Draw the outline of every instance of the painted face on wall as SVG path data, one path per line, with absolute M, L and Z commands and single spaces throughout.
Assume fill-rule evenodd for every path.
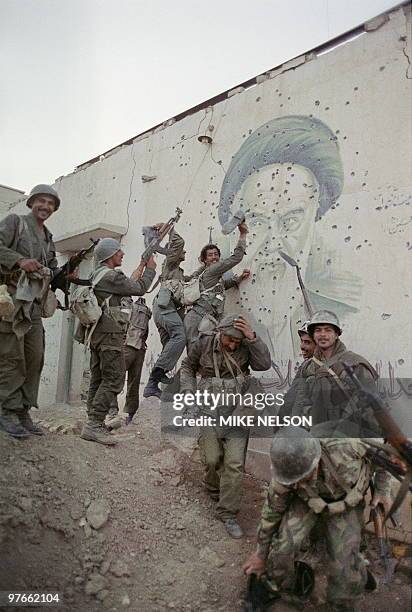
M 253 296 L 249 296 L 248 305 L 253 310 L 258 321 L 267 327 L 273 340 L 284 326 L 286 316 L 295 302 L 291 297 L 296 291 L 296 272 L 281 257 L 278 251 L 283 251 L 297 261 L 304 275 L 312 245 L 315 225 L 315 219 L 319 203 L 319 186 L 313 174 L 302 166 L 290 163 L 268 165 L 246 179 L 233 208 L 239 207 L 244 210 L 249 228 L 247 253 L 245 263 L 252 270 Z
M 287 265 L 279 256 L 279 250 L 284 251 L 304 267 L 306 262 L 312 241 L 316 213 L 318 206 L 318 184 L 312 173 L 302 166 L 291 164 L 276 164 L 261 169 L 246 180 L 241 191 L 239 204 L 246 214 L 246 220 L 250 229 L 248 254 L 259 267 L 259 271 L 265 271 L 275 281 L 281 278 Z

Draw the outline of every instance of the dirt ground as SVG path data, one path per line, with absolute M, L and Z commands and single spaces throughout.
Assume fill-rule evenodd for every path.
M 233 612 L 240 611 L 245 584 L 241 564 L 255 547 L 255 532 L 265 483 L 245 475 L 245 493 L 239 520 L 245 532 L 244 540 L 233 540 L 227 535 L 222 524 L 214 518 L 214 504 L 203 491 L 201 485 L 202 468 L 196 454 L 191 457 L 176 445 L 176 440 L 161 435 L 158 403 L 144 402 L 134 425 L 118 430 L 119 444 L 112 449 L 82 440 L 76 434 L 84 417 L 84 409 L 60 408 L 39 411 L 34 415 L 47 425 L 47 435 L 19 441 L 0 433 L 0 488 L 0 591 L 59 591 L 63 600 L 58 610 L 92 612 L 96 610 L 151 612 L 171 610 L 186 612 Z M 363 597 L 358 605 L 361 612 L 384 612 L 410 609 L 411 551 L 406 547 L 393 583 Z M 299 609 L 318 610 L 325 597 L 325 565 L 316 566 L 317 585 L 310 599 Z M 375 573 L 382 576 L 374 542 L 367 553 Z M 271 609 L 281 612 L 298 609 L 283 600 Z

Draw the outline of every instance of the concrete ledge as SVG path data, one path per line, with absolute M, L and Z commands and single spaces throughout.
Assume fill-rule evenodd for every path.
M 99 224 L 87 227 L 79 231 L 65 234 L 56 238 L 54 241 L 56 248 L 59 253 L 75 252 L 84 248 L 88 248 L 91 244 L 90 239 L 96 240 L 100 238 L 113 237 L 111 238 L 120 239 L 126 232 L 127 228 L 123 226 L 119 226 L 107 224 Z

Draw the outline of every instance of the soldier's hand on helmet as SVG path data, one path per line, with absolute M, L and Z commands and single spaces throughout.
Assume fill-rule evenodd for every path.
M 390 496 L 382 495 L 384 494 L 375 493 L 370 504 L 371 508 L 375 508 L 379 505 L 383 506 L 385 516 L 388 514 L 392 504 L 392 500 Z
M 243 222 L 238 225 L 238 228 L 241 235 L 246 235 L 248 232 L 249 231 L 247 226 L 245 222 Z
M 266 564 L 265 560 L 259 557 L 256 552 L 250 556 L 242 567 L 243 570 L 246 575 L 255 574 L 259 577 L 264 573 Z
M 17 264 L 20 268 L 26 272 L 30 273 L 35 272 L 39 270 L 43 267 L 41 263 L 34 259 L 29 259 L 23 258 L 18 261 Z
M 245 338 L 250 339 L 248 340 L 253 340 L 256 338 L 256 334 L 249 323 L 248 322 L 243 316 L 239 315 L 234 321 L 233 323 L 233 327 L 240 330 L 244 334 Z
M 153 255 L 147 260 L 146 265 L 147 268 L 155 270 L 157 266 L 156 262 Z
M 245 280 L 250 277 L 251 273 L 252 272 L 248 269 L 244 269 L 240 275 L 239 274 L 238 280 L 241 281 Z

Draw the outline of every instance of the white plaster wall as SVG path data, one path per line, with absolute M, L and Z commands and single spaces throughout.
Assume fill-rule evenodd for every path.
M 401 9 L 392 13 L 384 26 L 278 75 L 156 132 L 137 138 L 132 145 L 121 148 L 106 158 L 59 179 L 56 185 L 62 200 L 61 209 L 48 223 L 55 236 L 78 231 L 97 222 L 126 226 L 124 271 L 130 273 L 139 260 L 142 247 L 141 227 L 169 218 L 178 205 L 184 210 L 178 229 L 187 241 L 186 271 L 195 269 L 200 248 L 208 241 L 209 226 L 213 226 L 213 240 L 218 242 L 225 254 L 234 246 L 234 234 L 228 239 L 221 234 L 218 216 L 219 195 L 224 177 L 233 156 L 248 136 L 266 122 L 278 117 L 293 115 L 312 115 L 327 124 L 337 138 L 344 171 L 344 189 L 337 203 L 315 225 L 311 256 L 302 265 L 305 282 L 314 294 L 330 282 L 337 300 L 352 304 L 352 309 L 343 315 L 344 341 L 351 349 L 364 355 L 387 375 L 390 366 L 395 376 L 410 376 L 412 369 L 410 350 L 411 326 L 411 289 L 412 225 L 410 168 L 412 164 L 410 111 L 412 69 L 408 60 L 411 56 L 410 20 Z M 284 270 L 282 301 L 272 297 L 270 284 L 251 280 L 244 284 L 240 293 L 233 292 L 228 307 L 243 309 L 271 345 L 273 361 L 282 383 L 299 359 L 295 328 L 296 321 L 304 316 L 301 297 L 293 270 Z M 59 320 L 48 324 L 47 357 L 44 382 L 52 380 L 56 373 Z M 152 325 L 146 362 L 149 367 L 160 348 L 156 328 Z M 246 259 L 255 275 L 260 264 L 258 255 L 250 261 L 256 249 L 253 240 Z M 210 146 L 198 143 L 198 134 L 211 134 L 214 143 Z M 143 184 L 141 175 L 155 175 L 157 179 Z M 281 319 L 283 329 L 275 333 L 273 324 Z M 49 391 L 42 390 L 49 398 L 54 385 L 49 382 Z

